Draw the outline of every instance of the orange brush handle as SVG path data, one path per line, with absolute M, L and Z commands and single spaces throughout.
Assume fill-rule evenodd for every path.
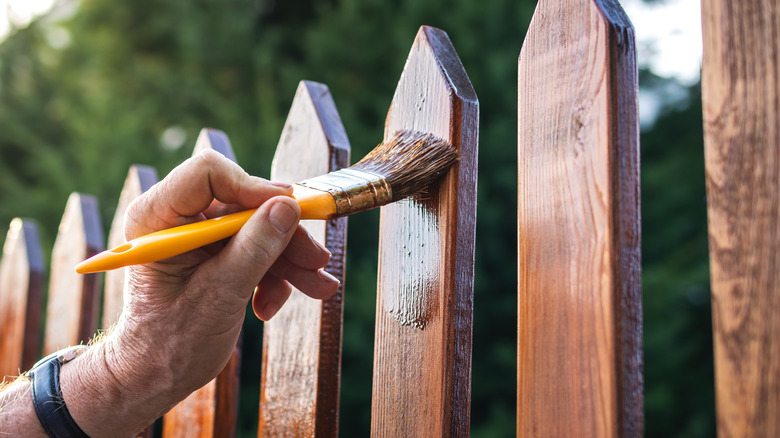
M 236 234 L 257 209 L 252 209 L 233 214 L 163 230 L 139 237 L 110 250 L 102 252 L 80 263 L 76 268 L 76 272 L 83 274 L 110 270 L 132 265 L 149 263 L 172 257 L 229 237 Z M 293 196 L 301 207 L 302 219 L 328 219 L 336 213 L 336 207 L 332 194 L 295 185 Z

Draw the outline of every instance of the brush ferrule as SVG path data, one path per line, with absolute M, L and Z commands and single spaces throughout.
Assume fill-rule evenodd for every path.
M 381 175 L 366 171 L 349 168 L 345 168 L 299 182 L 298 184 L 313 189 L 328 192 L 333 196 L 336 206 L 336 218 L 388 204 L 392 199 L 392 191 L 386 179 Z

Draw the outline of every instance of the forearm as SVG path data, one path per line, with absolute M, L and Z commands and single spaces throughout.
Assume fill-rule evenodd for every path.
M 108 339 L 93 346 L 73 361 L 63 366 L 60 375 L 62 394 L 67 407 L 76 423 L 92 438 L 107 437 L 133 436 L 136 432 L 147 426 L 173 405 L 176 401 L 167 399 L 160 395 L 164 391 L 160 383 L 152 380 L 144 384 L 135 384 L 128 382 L 121 370 L 109 365 L 116 360 Z
M 40 425 L 33 407 L 31 396 L 31 383 L 29 379 L 25 377 L 21 377 L 1 390 L 0 392 L 0 435 L 7 436 L 21 436 L 21 432 L 26 436 L 33 437 L 46 437 L 45 433 Z
M 113 339 L 107 339 L 89 348 L 69 363 L 62 365 L 60 373 L 60 387 L 65 404 L 73 419 L 84 432 L 92 438 L 132 436 L 139 430 L 150 424 L 178 401 L 183 395 L 171 391 L 162 374 L 152 376 L 152 368 L 147 368 L 149 377 L 145 382 L 139 383 L 132 382 L 134 374 L 124 366 L 119 354 L 112 351 Z M 33 405 L 30 378 L 21 377 L 0 392 L 0 435 L 34 437 L 46 437 Z

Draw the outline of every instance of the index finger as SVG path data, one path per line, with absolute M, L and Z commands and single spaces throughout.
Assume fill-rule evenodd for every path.
M 274 183 L 248 174 L 237 164 L 213 150 L 204 150 L 173 169 L 165 178 L 136 200 L 129 206 L 125 218 L 125 238 L 131 239 L 148 233 L 205 219 L 203 212 L 216 200 L 225 204 L 236 204 L 245 209 L 255 208 L 274 196 L 288 196 L 293 193 L 290 184 Z

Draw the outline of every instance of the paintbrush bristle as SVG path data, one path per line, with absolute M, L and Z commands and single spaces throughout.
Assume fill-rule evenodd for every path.
M 422 193 L 457 161 L 458 155 L 454 147 L 448 142 L 431 134 L 412 131 L 397 131 L 390 140 L 383 142 L 357 163 L 352 168 L 370 172 L 384 176 L 391 188 L 393 202 L 408 197 Z

